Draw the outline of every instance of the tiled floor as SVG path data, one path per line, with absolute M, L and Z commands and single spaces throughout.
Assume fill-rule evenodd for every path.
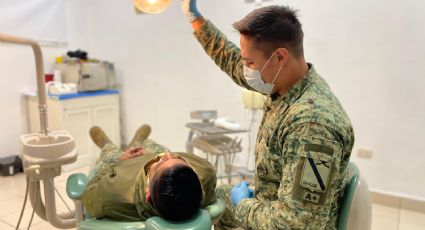
M 10 230 L 15 229 L 21 212 L 24 199 L 26 186 L 24 174 L 21 173 L 11 177 L 4 177 L 0 176 L 0 230 Z M 80 172 L 84 173 L 88 173 L 88 168 L 83 168 L 64 173 L 58 177 L 55 178 L 56 187 L 58 191 L 65 200 L 70 209 L 73 210 L 74 206 L 73 202 L 67 197 L 65 188 L 67 179 L 69 175 Z M 40 218 L 35 213 L 30 229 L 39 230 L 57 229 L 49 224 L 49 223 Z M 26 229 L 30 221 L 32 212 L 32 208 L 28 199 L 22 220 L 21 219 L 20 229 Z M 67 212 L 68 208 L 57 194 L 55 200 L 56 198 L 57 209 L 61 212 Z
M 13 230 L 17 224 L 24 200 L 26 184 L 24 174 L 21 173 L 11 177 L 4 177 L 0 176 L 0 230 Z M 372 217 L 372 230 L 425 230 L 425 214 L 406 210 L 402 210 L 395 208 L 377 204 L 373 204 Z M 86 173 L 89 168 L 81 168 L 63 174 L 55 179 L 55 182 L 58 190 L 65 199 L 65 200 L 72 210 L 73 208 L 73 203 L 66 197 L 65 184 L 67 177 L 73 173 L 80 172 Z M 30 229 L 41 230 L 56 229 L 36 215 L 35 215 Z M 20 229 L 27 229 L 28 224 L 31 216 L 32 210 L 28 201 L 23 218 L 21 222 Z M 66 212 L 67 208 L 57 195 L 56 199 L 58 210 Z

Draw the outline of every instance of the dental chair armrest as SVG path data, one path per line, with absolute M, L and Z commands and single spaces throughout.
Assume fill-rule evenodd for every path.
M 68 177 L 66 185 L 66 190 L 68 197 L 74 200 L 79 200 L 87 185 L 89 180 L 88 181 L 88 177 L 84 174 L 82 173 L 78 173 L 76 174 L 72 174 L 72 175 Z
M 220 199 L 216 199 L 218 200 L 214 203 L 204 208 L 209 212 L 213 224 L 217 222 L 221 217 L 224 212 L 226 205 L 224 201 Z

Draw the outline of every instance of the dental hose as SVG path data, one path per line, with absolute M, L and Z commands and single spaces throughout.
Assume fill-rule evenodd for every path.
M 29 188 L 29 178 L 30 177 L 26 176 L 26 188 L 24 200 L 23 206 L 21 210 L 20 216 L 16 227 L 15 230 L 18 230 L 23 216 L 26 204 L 28 198 Z
M 27 230 L 29 230 L 32 223 L 35 212 L 35 209 L 33 209 L 30 221 L 28 225 Z
M 35 200 L 35 207 L 33 207 L 33 209 L 30 221 L 28 225 L 27 230 L 29 230 L 32 223 L 35 212 L 35 211 L 37 208 L 38 202 L 37 204 L 38 198 L 36 195 Z M 35 192 L 37 192 L 36 190 Z
M 29 178 L 30 177 L 26 176 L 26 189 L 25 194 L 24 201 L 20 214 L 17 225 L 16 226 L 15 230 L 18 230 L 20 226 L 23 216 L 25 209 L 26 204 L 28 199 L 29 189 Z M 36 208 L 37 208 L 37 197 L 36 195 L 35 201 L 35 205 L 36 205 L 33 209 L 31 216 L 30 221 L 28 225 L 27 230 L 29 230 L 32 223 Z
M 36 195 L 35 197 L 35 207 L 33 207 L 30 221 L 28 225 L 28 226 L 27 230 L 29 230 L 31 226 L 32 222 L 32 220 L 34 217 L 35 210 L 37 209 L 38 201 L 37 203 L 38 199 L 37 201 L 38 197 Z M 37 191 L 38 190 L 33 191 L 36 193 Z

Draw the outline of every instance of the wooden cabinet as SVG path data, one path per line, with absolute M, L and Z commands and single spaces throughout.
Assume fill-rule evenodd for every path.
M 64 172 L 76 168 L 87 166 L 93 163 L 99 156 L 100 150 L 92 141 L 89 135 L 90 128 L 95 125 L 101 127 L 112 141 L 119 146 L 121 145 L 120 136 L 119 101 L 119 94 L 106 94 L 108 95 L 86 96 L 76 97 L 67 99 L 53 98 L 49 98 L 47 102 L 48 110 L 48 126 L 50 131 L 61 130 L 67 130 L 74 138 L 76 143 L 78 154 L 77 162 L 64 166 Z M 28 105 L 30 132 L 35 133 L 39 131 L 39 125 L 38 104 L 37 97 L 28 97 Z

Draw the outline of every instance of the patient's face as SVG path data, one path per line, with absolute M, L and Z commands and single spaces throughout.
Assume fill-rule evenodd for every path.
M 150 202 L 151 204 L 151 191 L 150 191 L 152 183 L 154 180 L 155 176 L 159 175 L 164 171 L 171 168 L 182 165 L 185 166 L 190 166 L 188 162 L 183 158 L 177 154 L 169 153 L 164 153 L 166 154 L 162 154 L 158 155 L 148 163 L 149 164 L 145 166 L 145 171 L 148 172 L 148 179 L 146 189 L 146 201 Z
M 149 181 L 152 181 L 155 175 L 158 175 L 163 171 L 171 167 L 173 167 L 179 165 L 188 165 L 186 161 L 178 155 L 177 154 L 169 153 L 165 153 L 161 158 L 160 156 L 157 160 L 156 158 L 155 161 L 150 167 L 149 172 L 148 178 L 149 176 Z

